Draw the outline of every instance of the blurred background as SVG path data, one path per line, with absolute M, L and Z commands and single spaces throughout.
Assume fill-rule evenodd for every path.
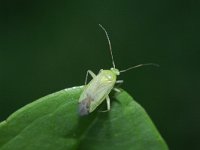
M 101 69 L 109 69 L 111 66 L 111 58 L 109 53 L 107 40 L 102 30 L 98 25 L 100 23 L 107 29 L 112 43 L 115 60 L 117 68 L 124 69 L 130 66 L 142 63 L 152 62 L 160 64 L 160 68 L 149 66 L 136 69 L 122 74 L 119 78 L 124 80 L 124 84 L 121 87 L 128 91 L 146 110 L 171 149 L 178 150 L 199 149 L 200 119 L 199 121 L 200 111 L 200 98 L 199 94 L 200 86 L 200 60 L 200 1 L 190 0 L 155 0 L 151 1 L 147 0 L 103 0 L 99 1 L 95 0 L 78 1 L 60 0 L 28 0 L 9 0 L 5 1 L 0 1 L 0 121 L 4 120 L 12 113 L 21 107 L 45 95 L 70 87 L 82 85 L 84 82 L 86 71 L 90 69 L 97 73 Z

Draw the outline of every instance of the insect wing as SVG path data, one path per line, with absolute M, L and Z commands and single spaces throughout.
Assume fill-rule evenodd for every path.
M 113 77 L 112 79 L 108 79 L 107 76 L 106 76 L 102 73 L 103 74 L 99 74 L 90 84 L 90 86 L 88 86 L 87 93 L 91 98 L 92 100 L 90 103 L 89 112 L 91 112 L 105 100 L 106 96 L 108 96 L 108 95 L 112 89 L 115 83 L 115 77 L 113 81 Z
M 93 97 L 94 95 L 94 99 L 92 102 L 91 100 L 89 112 L 91 112 L 95 110 L 105 99 L 108 95 L 112 89 L 114 85 L 114 83 L 110 82 L 106 83 L 101 83 L 98 88 L 96 92 L 92 93 Z
M 114 85 L 116 80 L 116 76 L 113 77 L 111 73 L 111 78 L 109 72 L 111 71 L 107 72 L 108 73 L 103 72 L 99 74 L 93 79 L 90 82 L 85 88 L 81 95 L 79 99 L 79 111 L 80 115 L 86 115 L 91 112 L 95 110 L 97 106 L 99 106 L 105 99 L 108 95 L 112 89 Z

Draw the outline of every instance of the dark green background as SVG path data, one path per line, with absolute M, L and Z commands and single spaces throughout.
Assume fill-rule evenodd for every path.
M 151 1 L 147 0 L 93 0 L 77 1 L 57 0 L 51 1 L 31 0 L 27 1 L 23 0 L 8 0 L 6 1 L 0 1 L 0 105 L 0 120 L 4 120 L 13 112 L 26 104 L 46 95 L 65 88 L 84 84 L 85 72 L 90 69 L 97 73 L 99 69 L 109 69 L 111 66 L 111 60 L 105 35 L 98 25 L 100 23 L 108 30 L 113 47 L 113 51 L 117 67 L 123 69 L 133 65 L 149 62 L 154 62 L 160 64 L 160 68 L 150 66 L 136 69 L 123 74 L 118 78 L 126 80 L 122 87 L 126 89 L 147 111 L 156 125 L 171 149 L 178 150 L 198 149 L 200 129 L 200 123 L 199 119 L 200 113 L 199 109 L 200 99 L 199 93 L 200 87 L 200 73 L 199 69 L 200 61 L 200 15 L 199 10 L 200 6 L 200 2 L 196 0 L 155 0 Z

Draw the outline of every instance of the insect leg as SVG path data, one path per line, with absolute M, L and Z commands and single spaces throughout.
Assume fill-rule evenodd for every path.
M 117 80 L 116 83 L 118 85 L 114 85 L 116 86 L 112 89 L 115 90 L 113 91 L 120 92 L 120 88 L 119 90 L 120 85 L 125 81 L 121 80 Z
M 106 97 L 107 107 L 107 111 L 111 110 L 110 109 L 110 100 L 109 96 Z
M 121 90 L 117 88 L 113 88 L 113 90 L 117 92 L 121 92 Z
M 85 82 L 85 86 L 87 83 L 88 75 L 89 73 L 92 77 L 93 78 L 97 76 L 90 70 L 88 70 L 86 74 Z
M 121 84 L 125 81 L 121 80 L 118 80 L 117 79 L 116 84 Z
M 107 110 L 99 111 L 100 112 L 106 112 L 110 110 L 110 99 L 108 95 L 106 98 L 107 106 Z

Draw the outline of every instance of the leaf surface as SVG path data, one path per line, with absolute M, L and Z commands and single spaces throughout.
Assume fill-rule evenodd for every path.
M 167 150 L 168 148 L 165 142 L 161 136 L 145 111 L 127 92 L 123 91 L 119 93 L 116 93 L 112 99 L 111 106 L 111 111 L 107 112 L 101 112 L 97 110 L 87 116 L 81 117 L 78 114 L 78 99 L 84 87 L 80 86 L 62 90 L 39 99 L 27 105 L 15 112 L 6 120 L 0 123 L 0 150 L 75 150 Z M 101 108 L 106 109 L 102 105 Z

